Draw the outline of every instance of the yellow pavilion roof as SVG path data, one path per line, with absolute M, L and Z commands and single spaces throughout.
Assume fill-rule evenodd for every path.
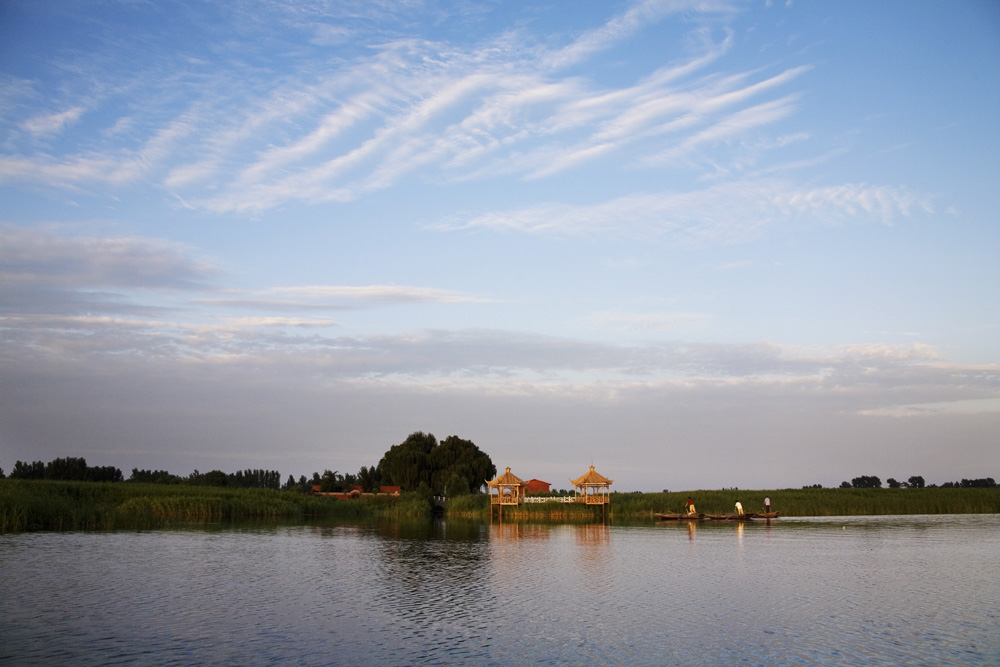
M 597 485 L 609 485 L 613 483 L 615 479 L 609 479 L 600 474 L 595 471 L 595 468 L 592 464 L 589 471 L 579 478 L 570 480 L 574 486 Z
M 516 486 L 524 484 L 523 480 L 512 474 L 509 467 L 507 467 L 506 472 L 500 475 L 495 479 L 486 483 L 491 487 L 500 485 L 509 486 Z

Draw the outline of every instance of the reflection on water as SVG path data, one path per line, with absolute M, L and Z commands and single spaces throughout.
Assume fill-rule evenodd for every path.
M 448 521 L 359 525 L 266 525 L 128 533 L 43 533 L 0 537 L 0 664 L 193 664 L 488 665 L 551 664 L 692 665 L 715 664 L 1000 664 L 1000 558 L 1000 517 L 992 516 L 783 519 L 770 523 L 670 523 L 627 526 L 458 522 Z

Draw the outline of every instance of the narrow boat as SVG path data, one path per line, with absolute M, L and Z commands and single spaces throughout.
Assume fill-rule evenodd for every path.
M 687 520 L 700 521 L 705 519 L 705 514 L 672 513 L 653 513 L 657 520 L 666 521 L 683 521 Z
M 779 512 L 767 512 L 765 513 L 753 513 L 749 515 L 753 518 L 758 519 L 769 519 L 778 518 L 780 514 Z
M 706 519 L 717 521 L 751 521 L 754 519 L 749 515 L 745 514 L 741 515 L 735 514 L 713 515 L 705 515 Z

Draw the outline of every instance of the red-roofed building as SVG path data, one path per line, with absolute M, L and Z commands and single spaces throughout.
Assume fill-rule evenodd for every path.
M 526 493 L 532 494 L 550 493 L 550 484 L 551 483 L 536 479 L 531 479 L 525 482 Z

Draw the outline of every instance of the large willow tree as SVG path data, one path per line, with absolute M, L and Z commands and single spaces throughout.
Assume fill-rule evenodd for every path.
M 403 443 L 394 446 L 387 451 L 377 466 L 383 484 L 399 485 L 404 491 L 414 491 L 424 482 L 437 494 L 444 493 L 446 485 L 456 476 L 467 482 L 467 489 L 476 490 L 496 475 L 496 468 L 488 454 L 480 450 L 473 442 L 451 435 L 439 444 L 434 435 L 416 432 L 409 435 Z

